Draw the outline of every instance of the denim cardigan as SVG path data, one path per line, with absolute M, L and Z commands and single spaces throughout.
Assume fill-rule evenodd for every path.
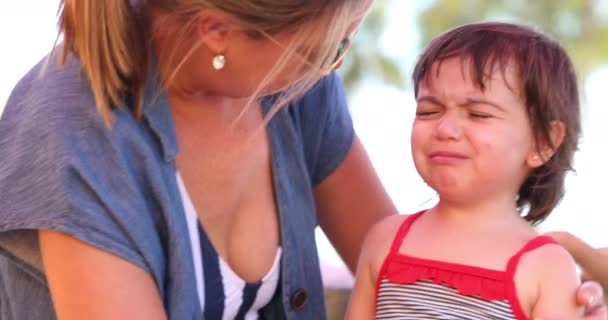
M 111 128 L 106 127 L 97 111 L 90 86 L 77 59 L 71 56 L 63 66 L 52 56 L 44 72 L 42 61 L 22 78 L 13 90 L 0 120 L 0 293 L 0 319 L 55 319 L 38 247 L 36 229 L 48 229 L 61 232 L 127 260 L 149 273 L 157 286 L 169 319 L 203 319 L 197 296 L 191 251 L 184 212 L 177 187 L 175 158 L 178 152 L 175 129 L 166 93 L 154 71 L 145 84 L 142 119 L 138 121 L 131 116 L 128 102 L 113 109 L 114 124 Z M 346 156 L 352 144 L 354 133 L 341 81 L 333 72 L 320 81 L 302 98 L 275 114 L 267 127 L 271 149 L 271 163 L 283 252 L 280 285 L 271 303 L 263 309 L 262 319 L 325 319 L 324 298 L 314 232 L 317 222 L 313 188 L 331 174 Z M 262 103 L 267 113 L 273 97 L 267 97 Z

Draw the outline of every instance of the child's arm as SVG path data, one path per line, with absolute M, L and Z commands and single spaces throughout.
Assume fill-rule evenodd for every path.
M 345 319 L 351 320 L 360 319 L 373 319 L 375 311 L 374 309 L 375 301 L 375 277 L 371 271 L 370 257 L 371 251 L 366 244 L 367 244 L 367 239 L 363 246 L 361 254 L 359 258 L 356 274 L 354 287 L 352 290 L 347 310 Z
M 384 259 L 389 251 L 392 241 L 399 226 L 405 217 L 402 215 L 396 215 L 384 219 L 372 227 L 367 235 L 360 254 L 356 271 L 355 284 L 350 297 L 345 319 L 350 320 L 367 320 L 375 318 L 376 280 Z
M 552 232 L 548 234 L 554 238 L 569 251 L 589 279 L 599 282 L 605 292 L 608 292 L 608 248 L 596 249 L 577 237 L 567 232 Z
M 583 312 L 583 308 L 577 305 L 574 295 L 580 284 L 580 279 L 576 270 L 576 265 L 573 258 L 565 249 L 560 246 L 554 245 L 546 245 L 534 251 L 533 263 L 531 264 L 538 279 L 538 295 L 532 309 L 532 318 L 551 317 L 556 317 L 560 319 L 582 319 Z

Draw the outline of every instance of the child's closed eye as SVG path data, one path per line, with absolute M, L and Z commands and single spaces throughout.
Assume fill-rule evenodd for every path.
M 469 115 L 471 118 L 478 119 L 483 119 L 492 118 L 494 117 L 490 114 L 477 112 L 470 112 Z
M 439 110 L 435 109 L 424 109 L 420 110 L 417 110 L 416 113 L 416 117 L 420 118 L 429 117 L 434 115 L 439 114 Z

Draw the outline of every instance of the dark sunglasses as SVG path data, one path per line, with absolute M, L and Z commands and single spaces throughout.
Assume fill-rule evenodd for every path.
M 345 53 L 346 53 L 350 46 L 351 42 L 350 38 L 346 37 L 346 38 L 342 39 L 340 43 L 339 47 L 333 62 L 331 65 L 331 69 L 333 70 L 339 68 L 342 64 Z

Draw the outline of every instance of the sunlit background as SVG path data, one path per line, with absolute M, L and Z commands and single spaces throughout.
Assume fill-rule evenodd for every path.
M 521 22 L 537 26 L 562 42 L 574 60 L 580 75 L 583 103 L 584 135 L 575 163 L 577 173 L 568 176 L 566 197 L 546 222 L 541 225 L 541 231 L 567 230 L 596 247 L 608 247 L 608 210 L 604 197 L 608 197 L 608 157 L 605 139 L 608 135 L 608 85 L 608 0 L 539 0 L 535 1 L 513 0 L 498 1 L 460 0 L 377 0 L 368 18 L 354 37 L 352 47 L 341 70 L 347 86 L 353 119 L 358 133 L 364 143 L 383 182 L 401 212 L 409 213 L 431 205 L 435 199 L 433 192 L 427 188 L 418 176 L 411 161 L 409 145 L 409 133 L 414 111 L 414 101 L 409 76 L 417 55 L 430 38 L 447 29 L 462 23 L 490 19 Z M 0 2 L 0 111 L 13 86 L 24 73 L 50 50 L 56 38 L 56 15 L 58 0 L 21 0 Z M 336 288 L 348 288 L 352 282 L 342 263 L 320 230 L 317 236 L 326 286 Z
M 417 56 L 432 37 L 454 26 L 464 23 L 491 19 L 523 23 L 535 26 L 556 38 L 566 47 L 578 69 L 582 91 L 584 136 L 575 160 L 576 173 L 568 175 L 566 196 L 549 218 L 539 227 L 540 231 L 567 230 L 596 247 L 608 247 L 608 209 L 603 199 L 606 195 L 608 145 L 604 140 L 608 135 L 608 109 L 608 1 L 577 0 L 501 1 L 454 0 L 434 1 L 415 1 L 393 0 L 389 1 L 376 1 L 374 9 L 355 37 L 356 47 L 347 57 L 346 70 L 341 70 L 349 87 L 351 110 L 357 130 L 368 150 L 385 186 L 402 213 L 410 213 L 434 204 L 436 197 L 417 175 L 410 154 L 409 135 L 415 107 L 410 77 Z M 339 269 L 344 265 L 319 230 L 320 249 L 328 286 L 349 286 L 349 278 Z

